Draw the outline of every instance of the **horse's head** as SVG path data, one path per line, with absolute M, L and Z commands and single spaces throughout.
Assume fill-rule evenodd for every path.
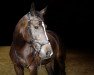
M 52 48 L 47 35 L 46 32 L 46 28 L 45 30 L 46 27 L 43 20 L 43 14 L 45 13 L 45 9 L 47 8 L 45 8 L 40 11 L 35 11 L 34 6 L 33 4 L 30 11 L 27 15 L 28 17 L 28 31 L 30 36 L 32 40 L 30 40 L 34 43 L 32 43 L 35 50 L 39 52 L 39 56 L 43 59 L 47 59 L 51 57 L 53 54 Z

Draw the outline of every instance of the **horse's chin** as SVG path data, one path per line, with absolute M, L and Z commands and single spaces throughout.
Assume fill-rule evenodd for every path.
M 52 57 L 50 56 L 48 57 L 44 56 L 46 57 L 42 57 L 39 55 L 42 61 L 43 60 L 50 59 Z
M 41 61 L 41 63 L 42 65 L 47 64 L 52 61 L 52 58 L 48 58 L 50 59 L 45 59 Z

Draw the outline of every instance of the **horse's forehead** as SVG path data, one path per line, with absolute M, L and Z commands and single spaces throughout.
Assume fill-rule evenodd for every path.
M 27 27 L 29 21 L 31 20 L 31 22 L 33 22 L 35 24 L 39 22 L 39 21 L 43 21 L 42 20 L 41 18 L 36 16 L 32 16 L 28 17 L 28 15 L 26 15 L 22 17 L 18 23 L 18 25 L 20 25 L 24 27 Z
M 39 16 L 35 16 L 37 15 L 33 16 L 29 15 L 28 17 L 28 14 L 26 14 L 25 17 L 29 22 L 30 20 L 33 21 L 43 21 L 43 19 Z
M 38 17 L 36 16 L 32 16 L 31 15 L 30 20 L 35 21 L 37 21 L 42 20 Z

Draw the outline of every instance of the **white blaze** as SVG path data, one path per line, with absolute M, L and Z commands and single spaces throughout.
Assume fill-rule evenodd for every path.
M 42 26 L 43 26 L 46 38 L 48 41 L 48 39 L 45 29 L 44 23 L 42 21 Z

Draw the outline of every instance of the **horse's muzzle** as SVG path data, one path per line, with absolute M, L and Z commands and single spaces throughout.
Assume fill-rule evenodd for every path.
M 53 53 L 52 47 L 51 47 L 50 43 L 46 43 L 48 44 L 43 45 L 41 48 L 39 55 L 42 59 L 48 59 L 52 57 Z

